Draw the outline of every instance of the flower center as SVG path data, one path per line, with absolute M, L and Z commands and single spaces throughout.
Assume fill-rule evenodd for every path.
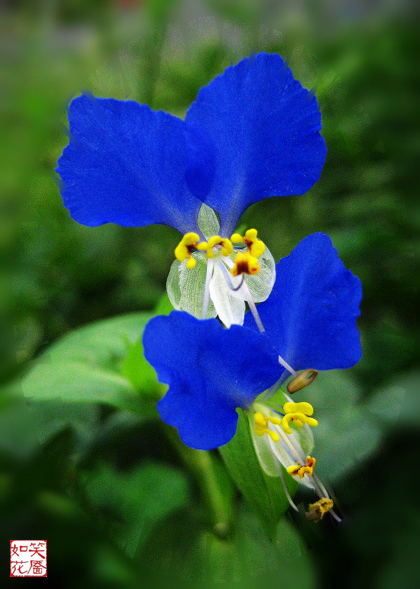
M 215 254 L 221 253 L 221 255 L 227 257 L 233 254 L 234 247 L 231 243 L 240 244 L 239 248 L 247 248 L 246 252 L 241 251 L 237 253 L 231 273 L 235 276 L 245 273 L 252 275 L 256 274 L 261 270 L 257 259 L 265 252 L 265 244 L 257 238 L 257 229 L 250 229 L 246 231 L 244 238 L 238 233 L 233 234 L 230 240 L 227 238 L 216 235 L 212 236 L 208 241 L 199 242 L 199 234 L 192 232 L 186 233 L 175 249 L 175 258 L 181 262 L 187 259 L 187 268 L 191 269 L 195 267 L 196 262 L 192 256 L 194 250 L 206 252 L 207 258 L 212 259 Z
M 317 427 L 318 423 L 314 418 L 310 417 L 313 413 L 313 406 L 306 402 L 294 403 L 288 402 L 283 405 L 283 413 L 274 409 L 281 417 L 264 416 L 259 410 L 254 414 L 255 424 L 255 431 L 260 437 L 267 433 L 275 443 L 279 441 L 279 434 L 275 431 L 270 430 L 268 424 L 269 422 L 276 426 L 281 425 L 282 430 L 288 434 L 292 434 L 289 423 L 293 421 L 300 429 L 305 423 L 312 427 Z M 255 404 L 254 407 L 264 407 L 259 404 Z

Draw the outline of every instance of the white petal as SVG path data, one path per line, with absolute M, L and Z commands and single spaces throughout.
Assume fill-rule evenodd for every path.
M 229 287 L 218 264 L 216 264 L 212 278 L 210 282 L 210 296 L 216 310 L 217 315 L 227 328 L 234 324 L 242 325 L 244 320 L 245 310 L 245 304 L 244 300 L 235 296 L 233 291 Z

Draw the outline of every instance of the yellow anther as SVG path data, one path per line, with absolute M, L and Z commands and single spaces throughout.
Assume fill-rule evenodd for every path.
M 254 413 L 255 425 L 255 431 L 257 435 L 262 436 L 267 433 L 275 443 L 279 441 L 279 435 L 273 431 L 268 428 L 268 421 L 275 425 L 279 425 L 281 423 L 281 419 L 274 417 L 264 417 L 260 412 Z
M 325 514 L 329 512 L 333 508 L 334 504 L 332 500 L 324 497 L 314 503 L 309 505 L 309 511 L 305 513 L 309 521 L 317 522 L 321 520 Z
M 292 434 L 289 424 L 292 420 L 298 427 L 303 427 L 304 422 L 305 423 L 312 427 L 316 427 L 319 424 L 316 420 L 310 417 L 313 413 L 313 408 L 308 402 L 293 403 L 289 402 L 284 405 L 283 408 L 285 415 L 282 420 L 282 427 L 287 434 Z
M 300 479 L 304 478 L 305 474 L 312 476 L 314 467 L 317 459 L 307 456 L 306 459 L 306 464 L 302 465 L 298 463 L 295 465 L 287 467 L 287 472 L 292 476 L 299 476 Z
M 313 410 L 314 412 L 312 405 L 306 402 L 292 403 L 294 402 L 289 402 L 285 404 L 284 403 L 283 409 L 285 413 L 301 412 L 309 416 L 313 415 Z
M 230 272 L 235 276 L 245 273 L 246 274 L 254 275 L 258 273 L 260 269 L 257 258 L 253 256 L 248 252 L 244 253 L 240 252 L 236 254 L 235 263 Z
M 198 234 L 193 232 L 189 232 L 183 236 L 181 241 L 175 249 L 175 256 L 178 261 L 182 262 L 188 258 L 187 264 L 187 268 L 191 269 L 195 267 L 196 261 L 192 257 L 192 253 L 193 249 L 198 249 L 198 244 L 199 238 Z
M 258 233 L 256 229 L 250 229 L 246 231 L 244 238 L 239 233 L 236 233 L 231 236 L 231 241 L 234 243 L 244 243 L 248 248 L 248 252 L 253 256 L 257 258 L 263 254 L 265 250 L 265 245 L 262 241 L 257 238 L 257 233 Z
M 306 369 L 297 376 L 287 385 L 287 389 L 290 394 L 292 394 L 298 391 L 312 383 L 316 377 L 318 373 L 315 369 Z
M 221 246 L 221 252 L 223 256 L 230 256 L 233 252 L 233 247 L 231 242 L 229 239 L 221 237 L 217 235 L 210 238 L 208 242 L 203 242 L 199 245 L 197 249 L 201 251 L 206 251 L 208 258 L 213 258 L 214 254 L 213 249 L 216 246 Z
M 282 422 L 282 428 L 286 433 L 291 434 L 292 432 L 289 426 L 289 422 L 293 421 L 298 427 L 303 427 L 304 422 L 305 423 L 312 427 L 316 427 L 318 425 L 318 421 L 300 412 L 295 413 L 288 413 L 283 417 Z

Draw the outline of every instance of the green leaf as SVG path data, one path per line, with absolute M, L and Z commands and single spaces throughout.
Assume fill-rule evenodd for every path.
M 164 386 L 157 381 L 156 372 L 144 357 L 144 351 L 142 343 L 142 338 L 141 337 L 129 350 L 122 366 L 122 373 L 131 383 L 136 389 L 150 395 L 155 398 L 160 398 L 161 394 L 158 393 L 164 390 Z
M 154 314 L 157 315 L 168 315 L 174 308 L 168 297 L 167 293 L 165 292 L 161 297 L 156 307 L 155 306 Z
M 45 364 L 39 363 L 25 378 L 22 383 L 25 396 L 36 401 L 44 401 L 58 398 L 67 403 L 103 403 L 120 409 L 138 412 L 141 407 L 141 399 L 132 385 L 127 379 L 106 369 L 93 366 L 80 362 L 68 362 Z
M 221 539 L 213 535 L 207 528 L 205 519 L 199 510 L 191 508 L 168 518 L 159 523 L 150 536 L 138 556 L 141 566 L 153 566 L 154 570 L 162 571 L 174 578 L 180 578 L 184 581 L 214 582 L 219 583 L 255 581 L 255 576 L 259 574 L 264 575 L 264 581 L 274 582 L 274 586 L 293 585 L 302 589 L 311 589 L 314 585 L 314 569 L 311 561 L 304 552 L 300 536 L 291 523 L 282 518 L 274 531 L 274 541 L 270 542 L 265 535 L 260 520 L 245 507 L 241 505 L 235 532 L 229 539 Z M 269 572 L 274 576 L 268 577 Z
M 382 433 L 378 425 L 377 421 L 369 411 L 367 404 L 361 401 L 361 393 L 358 383 L 351 376 L 349 372 L 337 371 L 330 371 L 319 374 L 314 382 L 300 393 L 298 398 L 293 397 L 293 401 L 306 401 L 312 404 L 314 408 L 314 416 L 318 421 L 319 425 L 314 430 L 314 455 L 317 461 L 316 468 L 321 478 L 326 477 L 331 480 L 337 479 L 352 470 L 358 462 L 368 458 L 377 449 L 382 437 Z
M 42 356 L 43 361 L 75 360 L 84 362 L 90 365 L 94 364 L 107 367 L 119 371 L 121 364 L 127 353 L 127 347 L 134 344 L 142 334 L 145 326 L 152 316 L 148 313 L 132 313 L 93 323 L 75 330 L 67 334 L 51 346 Z
M 146 462 L 128 472 L 117 471 L 108 464 L 103 463 L 90 475 L 86 485 L 85 492 L 89 510 L 97 521 L 108 528 L 108 532 L 114 541 L 131 556 L 142 547 L 148 535 L 158 521 L 188 504 L 190 500 L 190 489 L 186 478 L 182 472 L 166 465 L 150 462 Z
M 136 313 L 110 319 L 73 331 L 51 346 L 30 371 L 22 379 L 23 394 L 35 402 L 41 402 L 58 399 L 65 403 L 102 403 L 119 409 L 138 413 L 142 412 L 144 400 L 138 391 L 144 391 L 152 386 L 156 387 L 156 380 L 152 375 L 146 363 L 136 342 L 141 341 L 141 334 L 151 315 L 143 313 Z M 135 361 L 143 362 L 144 370 L 139 372 L 136 389 L 130 381 L 121 372 L 128 345 L 133 350 L 127 363 L 128 367 L 132 369 Z
M 290 507 L 280 478 L 267 476 L 263 471 L 257 457 L 251 435 L 248 419 L 242 410 L 238 410 L 239 417 L 237 431 L 234 438 L 230 442 L 219 449 L 222 456 L 233 479 L 247 500 L 265 522 L 268 532 L 272 537 L 276 525 L 281 515 Z M 293 495 L 297 488 L 297 484 L 290 476 L 286 476 L 289 492 Z

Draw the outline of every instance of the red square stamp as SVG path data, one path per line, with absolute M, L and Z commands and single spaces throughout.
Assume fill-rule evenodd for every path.
M 47 540 L 10 540 L 10 577 L 47 577 Z

